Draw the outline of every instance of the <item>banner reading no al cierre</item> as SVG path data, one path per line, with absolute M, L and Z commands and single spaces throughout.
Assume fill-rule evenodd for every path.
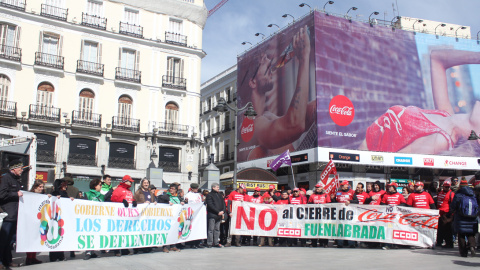
M 381 242 L 426 247 L 433 246 L 436 236 L 438 221 L 438 210 L 423 209 L 406 207 L 388 206 L 354 205 L 345 206 L 343 203 L 327 204 L 289 205 L 274 205 L 250 203 L 234 201 L 233 206 L 233 214 L 230 227 L 230 233 L 236 235 L 244 235 L 273 237 L 341 239 L 365 242 Z
M 65 198 L 59 199 L 29 192 L 24 192 L 24 196 L 20 199 L 17 232 L 17 252 L 70 251 L 135 248 L 166 245 L 206 238 L 206 208 L 202 203 L 181 205 L 153 204 L 140 204 L 135 208 L 130 207 L 125 208 L 122 203 L 102 203 L 83 200 L 72 200 Z

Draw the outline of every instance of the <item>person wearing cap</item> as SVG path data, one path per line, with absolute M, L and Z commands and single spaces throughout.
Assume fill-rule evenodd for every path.
M 348 181 L 345 180 L 340 183 L 340 190 L 339 190 L 335 193 L 335 197 L 333 198 L 332 202 L 343 203 L 347 206 L 351 203 L 354 204 L 358 204 L 358 199 L 355 194 L 355 193 L 350 187 Z M 345 240 L 337 240 L 337 248 L 342 248 L 346 245 L 351 248 L 355 248 L 355 241 Z
M 263 198 L 260 193 L 261 190 L 260 187 L 255 187 L 254 192 L 254 194 L 253 195 L 249 197 L 249 202 L 258 203 L 263 203 Z
M 366 199 L 364 203 L 366 204 L 375 205 L 380 205 L 380 204 L 382 200 L 382 196 L 386 193 L 385 190 L 382 190 L 380 181 L 376 181 L 373 185 L 373 189 L 368 194 L 370 197 Z
M 67 182 L 67 189 L 66 191 L 68 195 L 68 197 L 72 197 L 76 199 L 82 198 L 80 196 L 79 188 L 78 190 L 78 188 L 74 186 L 74 181 L 70 174 L 68 174 L 62 179 Z
M 245 201 L 245 193 L 246 189 L 244 185 L 245 184 L 240 184 L 236 191 L 232 191 L 228 197 L 228 201 L 226 210 L 230 218 L 232 217 L 232 207 L 233 201 Z M 235 245 L 240 248 L 242 238 L 240 235 L 235 235 Z M 224 247 L 230 247 L 232 242 L 232 235 L 228 234 L 230 235 L 227 238 L 227 243 Z
M 453 248 L 453 236 L 452 225 L 453 219 L 446 216 L 449 211 L 450 206 L 455 194 L 450 188 L 452 183 L 448 179 L 443 182 L 443 186 L 442 190 L 438 193 L 437 198 L 437 208 L 441 211 L 439 212 L 440 216 L 438 222 L 438 228 L 437 233 L 436 246 L 446 248 Z M 445 241 L 445 245 L 442 246 L 443 241 Z
M 310 204 L 321 204 L 330 203 L 331 201 L 329 194 L 325 192 L 324 187 L 324 183 L 320 182 L 315 185 L 315 189 L 313 194 L 310 196 L 307 203 Z M 328 239 L 318 239 L 319 243 L 321 247 L 327 247 L 328 245 Z M 317 239 L 311 239 L 312 244 L 312 247 L 317 247 Z
M 469 250 L 473 258 L 476 254 L 475 247 L 475 233 L 478 232 L 478 223 L 479 207 L 473 189 L 468 186 L 468 181 L 462 178 L 460 182 L 460 187 L 456 193 L 451 204 L 447 217 L 454 215 L 453 228 L 454 233 L 457 233 L 459 253 L 463 257 L 467 257 Z M 468 239 L 468 246 L 466 240 L 466 239 Z M 466 212 L 469 212 L 467 216 Z
M 126 208 L 130 205 L 128 204 L 132 204 L 133 207 L 136 207 L 137 203 L 134 199 L 133 193 L 130 190 L 131 187 L 134 181 L 129 175 L 125 175 L 122 179 L 122 181 L 121 182 L 113 192 L 111 198 L 111 202 L 114 202 L 123 203 Z M 126 255 L 130 254 L 128 249 L 122 249 L 120 250 L 114 250 L 115 257 L 116 256 Z
M 415 192 L 409 195 L 408 199 L 407 200 L 407 205 L 413 207 L 417 208 L 430 209 L 436 209 L 435 202 L 434 202 L 432 197 L 431 196 L 428 192 L 424 191 L 424 183 L 420 181 L 417 181 L 414 186 L 415 188 Z
M 382 196 L 381 205 L 390 205 L 390 206 L 394 205 L 407 206 L 406 201 L 402 194 L 401 194 L 397 191 L 398 185 L 398 184 L 394 182 L 391 182 L 387 184 L 387 192 Z
M 360 205 L 365 203 L 366 199 L 368 199 L 370 197 L 367 192 L 364 191 L 364 184 L 362 183 L 358 183 L 355 191 L 355 195 L 357 196 L 358 201 Z
M 301 204 L 306 204 L 307 202 L 306 197 L 301 195 L 300 193 L 300 189 L 298 188 L 294 188 L 293 191 L 292 195 L 290 197 L 290 204 L 296 205 Z
M 0 181 L 0 206 L 8 215 L 3 220 L 3 224 L 0 230 L 0 259 L 3 266 L 0 269 L 7 269 L 10 267 L 19 267 L 20 264 L 13 263 L 10 245 L 15 234 L 16 234 L 17 224 L 17 219 L 19 200 L 23 195 L 21 188 L 22 186 L 21 181 L 21 177 L 23 170 L 23 163 L 18 159 L 9 162 L 9 172 L 3 175 Z
M 260 242 L 258 246 L 261 247 L 265 245 L 265 240 L 267 240 L 270 247 L 273 247 L 274 245 L 274 237 L 265 237 L 261 236 L 259 239 Z M 273 199 L 271 197 L 268 193 L 264 193 L 268 195 L 262 196 L 264 205 L 265 204 L 271 204 L 273 203 Z
M 187 204 L 191 204 L 202 203 L 203 199 L 201 195 L 198 191 L 199 188 L 199 184 L 195 183 L 191 183 L 189 192 L 185 195 L 185 201 Z M 202 246 L 201 244 L 201 240 L 196 240 L 188 242 L 193 249 L 204 248 L 203 244 Z
M 275 201 L 279 200 L 281 196 L 281 192 L 277 192 L 275 189 L 275 185 L 271 184 L 270 186 L 269 184 L 269 190 L 262 195 L 265 197 L 268 195 L 268 196 Z

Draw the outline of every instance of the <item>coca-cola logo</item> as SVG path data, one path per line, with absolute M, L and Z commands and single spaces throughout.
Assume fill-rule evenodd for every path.
M 385 213 L 378 211 L 375 209 L 373 209 L 366 211 L 361 214 L 357 217 L 360 222 L 369 222 L 374 221 L 388 223 L 392 223 L 396 220 L 395 219 L 398 214 L 396 213 Z
M 418 213 L 412 213 L 410 214 L 402 215 L 399 220 L 398 223 L 402 225 L 409 225 L 413 227 L 429 228 L 433 229 L 437 229 L 438 227 L 438 220 L 439 216 L 437 215 L 430 215 Z
M 340 126 L 346 126 L 350 124 L 354 118 L 355 112 L 353 104 L 346 96 L 341 95 L 337 95 L 330 101 L 329 108 L 329 112 L 330 116 L 334 123 Z
M 244 142 L 248 142 L 252 139 L 254 132 L 254 122 L 252 119 L 246 118 L 243 121 L 241 128 L 241 137 Z

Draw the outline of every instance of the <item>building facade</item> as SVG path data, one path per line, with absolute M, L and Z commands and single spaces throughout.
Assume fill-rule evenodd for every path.
M 47 174 L 49 179 L 61 178 L 65 173 L 71 173 L 81 189 L 87 187 L 89 180 L 107 173 L 117 180 L 127 173 L 137 180 L 147 176 L 149 167 L 160 168 L 161 179 L 168 183 L 179 182 L 183 184 L 198 181 L 198 151 L 196 147 L 199 137 L 198 118 L 194 112 L 199 111 L 201 59 L 206 55 L 202 49 L 202 33 L 207 17 L 207 10 L 202 0 L 129 1 L 121 0 L 83 0 L 77 1 L 55 0 L 0 0 L 0 126 L 32 132 L 38 136 L 37 172 Z

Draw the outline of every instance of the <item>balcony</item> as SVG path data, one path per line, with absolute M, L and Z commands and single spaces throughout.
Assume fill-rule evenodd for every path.
M 20 48 L 3 45 L 0 45 L 0 58 L 1 58 L 14 61 L 21 62 L 21 54 L 22 50 Z
M 94 155 L 83 154 L 73 153 L 69 153 L 68 155 L 68 159 L 67 163 L 70 165 L 89 166 L 97 166 L 97 157 Z
M 234 152 L 229 152 L 231 153 L 225 152 L 227 153 L 222 154 L 221 159 L 222 162 L 229 161 L 234 159 Z
M 102 115 L 89 112 L 81 111 L 72 111 L 72 124 L 75 125 L 79 125 L 89 127 L 97 128 L 101 128 L 101 121 Z
M 230 123 L 225 123 L 222 128 L 222 132 L 226 132 L 231 130 Z
M 141 71 L 128 69 L 118 67 L 114 70 L 116 71 L 115 75 L 115 79 L 120 80 L 137 83 L 141 83 Z
M 183 46 L 187 47 L 187 36 L 171 32 L 166 31 L 165 34 L 165 42 L 171 44 Z
M 164 75 L 163 77 L 162 75 L 162 87 L 164 87 L 181 90 L 186 90 L 186 80 L 187 79 L 183 78 L 168 76 Z
M 143 38 L 143 27 L 138 25 L 126 23 L 124 22 L 120 22 L 119 33 L 122 34 L 135 37 L 142 38 Z
M 67 21 L 68 9 L 65 9 L 57 7 L 44 4 L 42 4 L 41 7 L 41 11 L 40 15 L 46 17 L 63 21 Z
M 125 117 L 119 117 L 116 116 L 112 117 L 112 130 L 118 130 L 134 132 L 139 132 L 140 130 L 140 120 L 138 119 L 129 118 Z
M 164 123 L 160 122 L 159 124 L 158 122 L 158 133 L 159 135 L 168 136 L 173 136 L 188 137 L 188 131 L 189 127 L 187 125 L 183 125 L 170 123 Z
M 56 156 L 55 151 L 41 150 L 37 150 L 37 154 L 36 159 L 37 157 L 37 162 L 54 163 L 56 163 Z
M 35 52 L 35 62 L 34 64 L 36 65 L 54 68 L 63 70 L 64 68 L 64 58 L 63 56 L 53 55 L 39 52 Z
M 51 122 L 60 122 L 61 110 L 62 109 L 51 106 L 38 105 L 30 104 L 29 107 L 29 119 L 33 120 L 37 120 Z
M 25 9 L 26 5 L 25 0 L 0 0 L 0 6 L 6 7 L 8 8 L 15 9 L 21 11 L 25 11 Z
M 171 162 L 159 161 L 158 168 L 162 168 L 164 172 L 180 172 L 180 163 L 176 162 Z
M 81 60 L 77 60 L 77 67 L 76 71 L 79 73 L 82 73 L 97 76 L 103 77 L 104 75 L 104 64 L 102 64 L 91 62 Z
M 206 114 L 210 112 L 211 112 L 211 107 L 210 106 L 206 106 L 204 109 L 204 114 Z
M 107 20 L 106 18 L 100 17 L 95 15 L 91 15 L 82 12 L 82 20 L 81 25 L 82 25 L 93 28 L 104 30 L 106 30 Z
M 135 159 L 126 158 L 114 157 L 109 157 L 108 162 L 108 167 L 112 168 L 127 169 L 136 169 L 135 163 Z
M 220 127 L 219 126 L 212 129 L 212 134 L 213 136 L 217 135 L 221 133 L 220 131 Z
M 206 139 L 211 137 L 211 133 L 210 130 L 206 130 L 205 133 L 204 138 Z
M 17 106 L 16 108 L 17 103 L 12 101 L 0 100 L 0 117 L 10 117 L 15 118 L 16 116 Z

